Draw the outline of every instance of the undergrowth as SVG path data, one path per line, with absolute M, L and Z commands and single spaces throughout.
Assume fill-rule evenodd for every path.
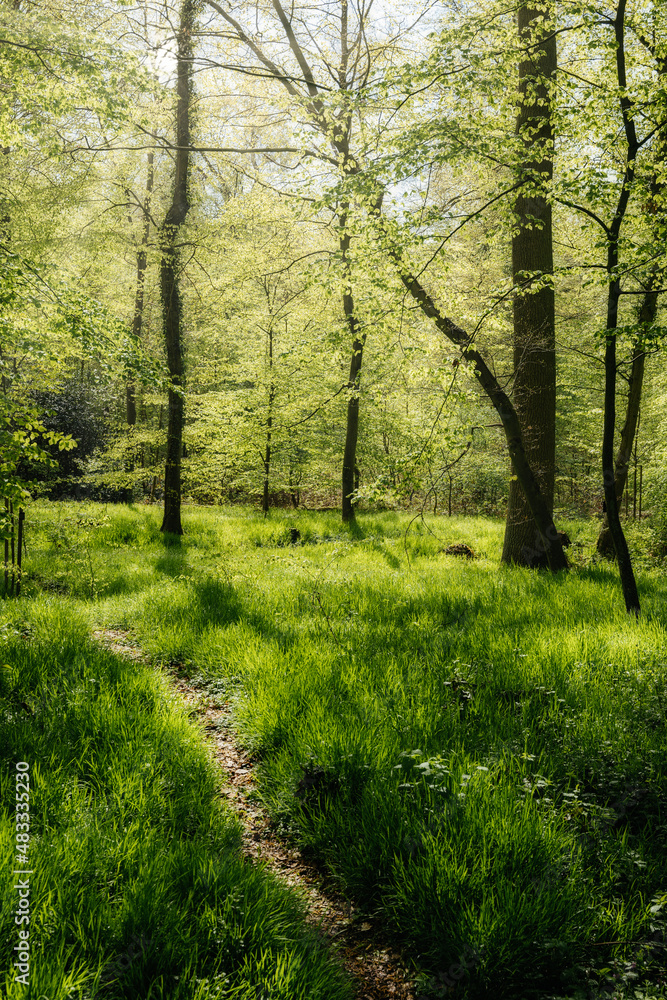
M 145 666 L 127 662 L 91 643 L 87 619 L 74 602 L 50 597 L 7 604 L 0 646 L 0 757 L 3 763 L 0 832 L 0 868 L 3 872 L 0 929 L 0 991 L 5 999 L 90 1000 L 255 1000 L 259 997 L 345 1000 L 351 996 L 343 976 L 303 920 L 301 903 L 262 869 L 243 862 L 238 824 L 221 805 L 214 772 L 196 729 L 176 704 L 165 680 Z M 18 828 L 14 826 L 17 774 L 21 779 L 21 826 L 20 843 L 29 844 L 26 857 L 17 852 Z M 25 970 L 14 964 L 28 955 Z
M 409 948 L 424 1000 L 454 994 L 464 997 L 663 996 L 667 899 L 667 786 L 665 581 L 657 571 L 643 568 L 640 580 L 643 616 L 638 624 L 625 616 L 615 568 L 591 561 L 596 525 L 583 522 L 563 524 L 574 543 L 573 569 L 562 576 L 498 567 L 502 525 L 489 519 L 415 519 L 394 513 L 364 517 L 349 530 L 333 515 L 275 512 L 266 520 L 247 510 L 185 509 L 185 538 L 160 537 L 156 510 L 57 504 L 33 509 L 24 598 L 7 609 L 10 616 L 45 593 L 94 624 L 127 628 L 156 660 L 185 663 L 217 696 L 231 700 L 240 737 L 257 758 L 261 791 L 279 829 L 317 857 L 339 889 L 396 933 Z M 451 542 L 468 544 L 477 558 L 468 561 L 443 552 Z

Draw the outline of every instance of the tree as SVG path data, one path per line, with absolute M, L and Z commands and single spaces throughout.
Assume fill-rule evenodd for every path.
M 609 279 L 605 341 L 605 392 L 602 452 L 602 468 L 607 518 L 616 553 L 627 611 L 639 615 L 640 602 L 628 547 L 620 519 L 614 472 L 614 447 L 616 400 L 617 332 L 621 286 L 619 271 L 619 238 L 634 183 L 636 159 L 640 146 L 635 126 L 632 102 L 627 93 L 625 42 L 625 0 L 619 0 L 613 24 L 616 53 L 616 66 L 620 105 L 626 148 L 622 184 L 611 224 L 607 229 L 607 272 Z
M 523 57 L 519 65 L 519 106 L 517 129 L 520 145 L 519 186 L 514 207 L 516 218 L 512 239 L 514 339 L 514 372 L 513 395 L 517 417 L 522 427 L 525 456 L 535 475 L 549 513 L 553 517 L 555 461 L 556 375 L 555 313 L 553 275 L 552 213 L 549 188 L 553 173 L 553 126 L 551 108 L 556 69 L 556 39 L 551 9 L 543 6 L 523 5 L 518 8 L 518 31 Z M 533 545 L 539 537 L 523 487 L 514 468 L 509 493 L 502 561 L 532 566 L 545 564 L 545 554 Z
M 143 220 L 141 235 L 136 254 L 136 285 L 132 326 L 132 333 L 136 340 L 140 340 L 142 334 L 144 310 L 145 286 L 148 257 L 147 251 L 149 240 L 151 220 L 150 210 L 154 181 L 154 152 L 150 151 L 147 158 L 148 166 L 144 200 L 141 205 Z M 137 417 L 135 391 L 135 383 L 129 382 L 126 388 L 126 421 L 129 426 L 135 426 Z
M 621 431 L 614 469 L 614 484 L 616 499 L 619 506 L 626 485 L 633 445 L 637 433 L 643 387 L 646 355 L 652 339 L 652 327 L 657 317 L 659 297 L 665 274 L 665 265 L 660 260 L 660 249 L 664 237 L 667 202 L 667 185 L 665 181 L 665 169 L 667 165 L 667 110 L 664 99 L 658 103 L 653 121 L 655 132 L 652 174 L 645 206 L 653 247 L 658 251 L 648 269 L 637 314 L 637 331 L 633 338 L 625 418 Z M 667 82 L 667 55 L 660 50 L 653 41 L 640 31 L 639 39 L 656 62 L 660 81 Z M 608 558 L 615 555 L 615 547 L 606 509 L 597 542 L 597 553 Z
M 86 4 L 79 5 L 77 25 L 67 24 L 62 5 L 56 1 L 27 7 L 16 2 L 0 6 L 0 80 L 8 98 L 0 108 L 1 169 L 3 173 L 0 250 L 0 298 L 3 308 L 0 323 L 0 367 L 2 371 L 2 437 L 0 452 L 5 497 L 9 503 L 28 497 L 21 484 L 21 470 L 37 473 L 33 463 L 55 466 L 54 456 L 75 447 L 63 406 L 63 426 L 54 428 L 52 418 L 42 412 L 50 404 L 49 394 L 67 388 L 73 358 L 82 363 L 98 351 L 105 354 L 107 363 L 117 365 L 121 354 L 129 361 L 132 350 L 126 333 L 93 294 L 84 294 L 68 281 L 63 252 L 65 233 L 59 228 L 75 197 L 81 197 L 89 173 L 95 172 L 88 152 L 63 164 L 63 146 L 98 139 L 102 131 L 111 139 L 124 126 L 131 101 L 145 83 L 131 52 L 88 30 L 98 9 Z M 55 271 L 48 253 L 53 236 L 58 243 L 60 269 Z
M 363 116 L 363 96 L 375 64 L 395 45 L 396 38 L 381 43 L 373 42 L 370 32 L 370 3 L 351 4 L 346 0 L 334 0 L 323 5 L 319 24 L 308 23 L 301 8 L 286 11 L 279 0 L 270 0 L 275 17 L 268 19 L 266 10 L 262 12 L 262 24 L 271 40 L 277 39 L 286 52 L 283 61 L 269 54 L 268 45 L 263 44 L 226 9 L 214 0 L 206 0 L 207 4 L 220 15 L 255 61 L 254 71 L 280 83 L 290 100 L 290 114 L 298 127 L 300 118 L 325 146 L 314 149 L 303 149 L 303 155 L 318 159 L 341 180 L 363 173 L 365 136 L 357 134 L 357 120 Z M 350 223 L 355 208 L 344 194 L 333 206 L 338 232 L 338 250 L 341 267 L 342 307 L 352 349 L 349 368 L 347 414 L 341 478 L 343 521 L 353 520 L 355 491 L 358 479 L 357 456 L 361 378 L 366 332 L 360 325 L 353 287 L 351 255 L 352 229 Z M 291 151 L 284 145 L 265 149 L 266 153 Z M 320 44 L 317 38 L 326 39 L 326 44 Z
M 160 230 L 159 239 L 161 255 L 160 270 L 160 283 L 163 318 L 163 329 L 169 374 L 167 444 L 165 465 L 164 512 L 161 531 L 177 535 L 183 534 L 181 519 L 181 461 L 183 449 L 184 395 L 185 380 L 183 334 L 183 303 L 179 277 L 180 256 L 177 240 L 189 210 L 190 127 L 193 54 L 192 37 L 195 22 L 196 0 L 183 0 L 177 39 L 176 94 L 176 148 L 174 154 L 175 167 L 172 200 Z
M 441 311 L 419 281 L 407 268 L 399 253 L 390 247 L 390 252 L 396 262 L 402 283 L 424 313 L 433 320 L 448 340 L 459 348 L 462 358 L 471 365 L 476 379 L 494 407 L 500 418 L 505 435 L 510 458 L 525 496 L 538 533 L 534 546 L 538 553 L 544 553 L 549 567 L 554 572 L 568 567 L 560 535 L 553 522 L 553 517 L 534 471 L 526 455 L 521 424 L 517 413 L 509 397 L 479 351 L 474 348 L 469 335 Z
M 330 506 L 334 475 L 331 455 L 344 424 L 341 406 L 347 378 L 340 365 L 348 350 L 342 345 L 337 282 L 325 287 L 329 254 L 337 236 L 326 233 L 324 248 L 322 229 L 303 208 L 256 183 L 251 192 L 225 195 L 224 204 L 217 199 L 213 213 L 200 203 L 189 218 L 186 241 L 197 250 L 193 266 L 187 269 L 188 347 L 188 458 L 183 467 L 184 489 L 203 500 L 224 499 L 262 500 L 266 478 L 267 417 L 271 413 L 271 435 L 267 491 L 269 506 L 288 500 L 290 490 L 298 503 L 300 488 L 311 501 Z
M 570 98 L 563 97 L 571 121 L 568 136 L 564 136 L 563 155 L 570 155 L 556 192 L 561 201 L 595 226 L 598 235 L 588 268 L 604 275 L 604 319 L 600 336 L 604 352 L 604 416 L 602 440 L 602 475 L 606 518 L 617 561 L 627 611 L 639 615 L 640 603 L 628 546 L 620 520 L 618 484 L 614 458 L 615 445 L 617 376 L 619 337 L 628 335 L 635 342 L 634 383 L 629 399 L 630 411 L 621 435 L 620 466 L 624 466 L 628 435 L 634 437 L 635 406 L 640 388 L 643 363 L 636 340 L 645 338 L 646 329 L 625 318 L 636 310 L 624 308 L 637 276 L 660 266 L 665 247 L 653 238 L 644 207 L 651 199 L 651 180 L 655 167 L 654 155 L 665 126 L 664 101 L 654 67 L 647 68 L 640 41 L 647 19 L 656 27 L 652 6 L 638 7 L 628 19 L 626 0 L 619 0 L 613 13 L 600 16 L 594 6 L 585 6 L 585 12 L 596 16 L 584 19 L 584 37 L 600 52 L 602 86 L 577 72 L 578 81 L 570 83 Z M 650 313 L 654 308 L 649 281 L 640 292 Z M 582 105 L 582 83 L 586 99 Z M 599 152 L 591 157 L 591 148 Z
M 422 236 L 425 205 L 412 215 L 419 227 L 393 219 L 389 226 L 371 206 L 389 256 L 395 261 L 404 286 L 422 310 L 456 346 L 499 415 L 518 484 L 529 511 L 528 534 L 521 539 L 520 558 L 524 561 L 545 561 L 555 571 L 568 567 L 561 540 L 553 522 L 553 471 L 555 383 L 554 334 L 550 213 L 545 188 L 549 181 L 552 133 L 548 96 L 555 67 L 555 43 L 551 24 L 536 7 L 522 7 L 519 22 L 524 46 L 521 79 L 522 104 L 517 127 L 519 174 L 508 187 L 504 174 L 486 203 L 459 217 L 452 233 L 436 239 L 428 228 Z M 514 237 L 514 275 L 517 376 L 520 408 L 514 406 L 483 353 L 473 345 L 474 337 L 446 315 L 417 273 L 417 266 L 406 260 L 406 248 L 432 244 L 419 275 L 437 258 L 452 236 L 494 204 L 520 189 L 515 206 L 520 221 Z M 513 171 L 515 163 L 507 136 L 481 126 L 478 100 L 468 122 L 459 112 L 458 96 L 475 83 L 482 58 L 474 48 L 484 42 L 485 25 L 468 26 L 465 33 L 453 30 L 438 40 L 437 52 L 428 58 L 415 76 L 403 70 L 393 81 L 405 92 L 391 95 L 398 109 L 407 104 L 406 82 L 418 95 L 435 80 L 446 80 L 448 117 L 444 121 L 412 122 L 397 142 L 398 150 L 387 170 L 404 171 L 401 180 L 424 169 L 423 155 L 432 166 L 473 157 L 476 150 L 487 160 Z M 527 448 L 525 425 L 537 413 L 547 433 L 537 434 Z M 546 385 L 550 399 L 543 424 L 538 397 L 532 390 Z M 484 78 L 482 93 L 493 93 L 498 85 L 497 69 L 491 66 L 492 84 Z M 513 562 L 513 530 L 508 528 L 507 559 Z M 432 210 L 428 217 L 431 228 L 439 215 Z M 535 463 L 544 462 L 544 472 L 536 473 Z M 535 56 L 525 57 L 535 46 L 534 37 L 538 38 Z M 497 299 L 501 303 L 509 293 L 503 292 Z M 499 59 L 496 48 L 490 61 Z M 445 216 L 446 223 L 451 221 L 451 210 Z M 524 287 L 517 293 L 516 280 Z M 498 115 L 504 125 L 505 113 Z

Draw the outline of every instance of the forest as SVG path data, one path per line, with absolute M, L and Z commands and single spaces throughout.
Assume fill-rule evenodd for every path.
M 2 758 L 0 980 L 6 1000 L 417 1000 L 497 998 L 659 1000 L 667 995 L 667 583 L 667 371 L 667 9 L 652 0 L 479 0 L 292 0 L 0 0 L 0 555 L 0 754 Z

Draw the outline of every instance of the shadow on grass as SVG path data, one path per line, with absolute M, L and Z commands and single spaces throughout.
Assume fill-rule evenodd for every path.
M 352 521 L 343 522 L 342 529 L 347 531 L 351 539 L 356 540 L 361 540 L 366 538 L 366 532 L 360 523 L 356 519 L 350 520 Z
M 161 539 L 164 549 L 164 554 L 158 557 L 155 562 L 155 568 L 156 572 L 172 577 L 180 577 L 188 568 L 187 548 L 183 545 L 181 536 L 169 533 L 163 533 Z
M 401 566 L 401 560 L 383 544 L 374 540 L 370 544 L 370 548 L 383 557 L 391 569 L 399 569 Z
M 167 548 L 182 548 L 183 535 L 175 534 L 168 532 L 164 532 L 160 535 L 163 545 Z
M 196 618 L 198 625 L 202 628 L 212 624 L 224 626 L 248 617 L 241 599 L 232 585 L 224 581 L 209 578 L 201 582 L 197 587 L 193 597 L 193 614 Z

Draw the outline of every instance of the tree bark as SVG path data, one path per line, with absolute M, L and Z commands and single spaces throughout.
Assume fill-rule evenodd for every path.
M 645 352 L 641 340 L 637 340 L 634 344 L 625 419 L 621 434 L 615 463 L 614 480 L 617 502 L 620 506 L 627 479 L 633 444 L 637 429 L 643 383 L 645 360 Z M 615 551 L 607 514 L 605 509 L 603 523 L 597 541 L 597 552 L 604 557 L 611 559 L 615 557 Z M 657 295 L 653 293 L 654 306 L 653 318 L 657 309 Z M 649 297 L 648 291 L 642 307 L 642 313 Z
M 618 499 L 616 493 L 614 467 L 614 452 L 616 373 L 616 334 L 618 310 L 618 300 L 620 296 L 620 282 L 613 280 L 610 287 L 608 305 L 607 330 L 605 350 L 605 383 L 602 458 L 604 493 L 609 528 L 618 562 L 620 578 L 627 611 L 639 616 L 640 604 L 630 554 L 620 520 Z
M 359 401 L 360 383 L 365 337 L 360 334 L 358 321 L 355 315 L 354 300 L 350 283 L 350 274 L 348 254 L 350 242 L 350 235 L 344 232 L 340 241 L 342 257 L 347 285 L 343 294 L 343 308 L 352 343 L 352 347 L 348 383 L 349 392 L 346 417 L 346 429 L 342 469 L 342 521 L 347 522 L 355 520 L 355 508 L 354 495 L 357 488 L 358 474 L 356 456 L 359 426 Z
M 607 304 L 607 315 L 605 345 L 605 379 L 602 460 L 603 484 L 608 522 L 618 563 L 621 584 L 627 611 L 639 616 L 640 606 L 637 587 L 628 547 L 621 523 L 615 485 L 614 454 L 616 391 L 616 355 L 619 299 L 621 291 L 618 275 L 620 230 L 626 213 L 635 175 L 635 161 L 639 148 L 633 116 L 632 104 L 627 92 L 625 60 L 625 18 L 626 0 L 619 0 L 614 26 L 616 45 L 616 62 L 620 99 L 626 142 L 626 163 L 622 185 L 612 224 L 608 229 L 607 272 L 610 280 Z
M 268 514 L 269 510 L 269 494 L 272 439 L 273 411 L 275 396 L 275 385 L 273 381 L 273 328 L 269 326 L 268 334 L 269 342 L 269 366 L 271 374 L 268 399 L 268 408 L 266 429 L 265 449 L 263 463 L 264 467 L 263 494 L 262 508 L 265 518 Z
M 519 65 L 519 110 L 516 128 L 523 150 L 519 173 L 520 189 L 515 203 L 516 227 L 512 242 L 514 345 L 514 374 L 513 401 L 522 430 L 525 456 L 536 478 L 550 517 L 553 513 L 555 466 L 556 368 L 553 272 L 552 212 L 547 189 L 553 174 L 553 128 L 551 108 L 551 84 L 556 71 L 556 40 L 551 21 L 545 23 L 544 9 L 525 4 L 518 9 L 519 43 L 525 45 L 527 54 Z M 533 543 L 536 527 L 529 503 L 514 466 L 509 492 L 502 562 L 533 566 L 546 566 L 546 554 L 535 555 Z
M 625 418 L 616 459 L 614 475 L 617 502 L 620 506 L 627 479 L 633 444 L 637 431 L 643 385 L 645 360 L 644 335 L 655 321 L 658 307 L 658 296 L 665 274 L 665 268 L 654 265 L 651 269 L 637 318 L 640 332 L 634 343 Z M 659 242 L 661 238 L 661 229 L 655 224 L 659 220 L 664 225 L 666 185 L 662 179 L 662 170 L 667 154 L 667 141 L 663 133 L 659 133 L 656 143 L 656 163 L 653 174 L 649 207 L 654 225 L 654 238 Z M 597 542 L 597 551 L 602 557 L 614 559 L 615 550 L 606 509 Z M 667 59 L 660 59 L 658 68 L 664 78 L 667 74 Z
M 144 213 L 141 241 L 137 250 L 136 261 L 136 283 L 132 330 L 132 335 L 137 339 L 141 338 L 143 322 L 145 278 L 147 267 L 147 249 L 150 231 L 150 209 L 154 180 L 154 155 L 152 151 L 148 153 L 148 169 L 143 209 Z M 126 423 L 130 426 L 136 425 L 137 419 L 135 386 L 133 382 L 128 382 L 126 389 Z
M 190 111 L 192 76 L 192 32 L 195 16 L 196 0 L 184 0 L 182 5 L 177 44 L 177 90 L 175 172 L 172 201 L 160 230 L 159 239 L 161 252 L 160 281 L 164 337 L 171 384 L 168 395 L 168 416 L 164 495 L 164 513 L 161 531 L 179 535 L 183 533 L 181 522 L 181 460 L 183 449 L 184 404 L 183 393 L 184 387 L 183 306 L 179 280 L 180 260 L 177 244 L 179 230 L 185 221 L 189 208 L 188 190 L 189 182 Z

